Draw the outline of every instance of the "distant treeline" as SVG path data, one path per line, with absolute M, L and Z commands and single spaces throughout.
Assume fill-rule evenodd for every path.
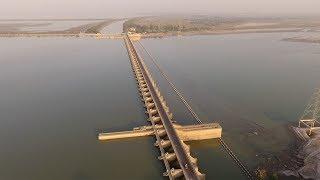
M 162 20 L 158 21 L 157 19 L 153 21 L 152 19 L 148 19 L 146 22 L 144 18 L 136 18 L 128 20 L 124 23 L 123 28 L 124 32 L 128 32 L 134 28 L 136 33 L 160 33 L 173 32 L 177 32 L 198 31 L 211 30 L 215 27 L 215 23 L 209 23 L 199 20 L 199 21 L 183 19 L 178 22 L 167 20 L 169 21 Z
M 159 33 L 173 32 L 204 31 L 210 31 L 219 28 L 229 29 L 233 27 L 236 23 L 240 23 L 245 21 L 249 19 L 244 18 L 226 17 L 204 16 L 198 15 L 200 16 L 176 17 L 167 16 L 149 17 L 143 17 L 133 18 L 129 20 L 124 23 L 123 28 L 124 32 L 128 32 L 134 28 L 136 33 Z
M 171 24 L 163 25 L 156 25 L 152 24 L 148 25 L 142 25 L 131 23 L 124 23 L 124 32 L 128 32 L 130 28 L 134 28 L 136 33 L 148 33 L 167 32 L 175 32 L 179 31 L 183 32 L 190 31 L 209 30 L 212 28 L 202 27 L 187 27 L 183 25 L 175 25 Z
M 288 18 L 284 17 L 280 18 L 274 17 L 226 17 L 198 15 L 195 16 L 159 16 L 139 17 L 133 18 L 125 22 L 123 28 L 124 32 L 133 31 L 140 33 L 156 33 L 177 32 L 200 31 L 207 31 L 230 30 L 259 29 L 272 28 L 301 28 L 314 27 L 318 28 L 320 25 L 319 18 Z

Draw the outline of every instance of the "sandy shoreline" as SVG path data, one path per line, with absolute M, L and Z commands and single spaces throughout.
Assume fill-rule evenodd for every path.
M 282 40 L 284 41 L 295 42 L 310 43 L 320 43 L 320 38 L 308 38 L 298 37 L 295 37 L 291 38 L 286 38 Z

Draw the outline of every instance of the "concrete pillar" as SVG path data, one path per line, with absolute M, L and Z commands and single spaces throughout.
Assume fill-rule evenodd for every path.
M 158 146 L 160 145 L 164 148 L 166 148 L 171 146 L 171 142 L 168 140 L 162 140 L 164 139 L 160 140 L 160 143 L 159 141 L 155 141 L 157 142 L 153 145 Z
M 169 176 L 169 173 L 170 173 L 173 178 L 175 179 L 179 178 L 183 176 L 183 172 L 182 169 L 176 169 L 172 168 L 171 170 L 170 168 L 170 172 L 167 172 L 163 173 L 164 176 Z
M 143 88 L 147 88 L 147 84 L 140 84 L 140 87 Z
M 162 120 L 161 119 L 159 116 L 154 116 L 153 115 L 152 120 L 156 123 Z
M 142 96 L 146 99 L 147 98 L 151 98 L 151 95 L 142 94 L 144 95 Z
M 149 115 L 150 114 L 153 116 L 157 114 L 159 112 L 155 109 L 150 109 L 149 111 Z
M 162 106 L 164 107 L 168 107 L 166 101 L 165 100 L 161 102 Z
M 150 90 L 147 88 L 140 88 L 140 91 L 143 92 L 148 92 Z
M 169 114 L 170 113 L 169 108 L 170 107 L 164 106 L 163 105 L 164 110 Z
M 198 178 L 201 180 L 205 180 L 205 174 L 199 173 L 201 172 L 197 171 Z
M 182 144 L 184 148 L 187 153 L 190 153 L 190 146 L 186 144 L 183 142 L 182 143 Z
M 197 160 L 198 162 L 197 158 L 192 157 L 189 152 L 188 155 L 188 156 L 191 162 L 195 165 L 197 165 Z
M 157 84 L 153 81 L 152 80 L 152 84 L 155 88 L 156 90 L 157 88 Z
M 173 120 L 173 113 L 168 113 L 168 116 L 171 121 Z
M 148 103 L 147 106 L 147 108 L 154 108 L 155 106 L 155 104 L 153 103 Z
M 158 96 L 160 95 L 160 92 L 158 88 L 156 87 L 155 86 L 155 91 Z
M 158 157 L 159 160 L 161 160 L 165 159 L 169 162 L 171 162 L 175 160 L 176 160 L 176 154 L 174 153 L 169 153 L 167 152 L 163 155 Z
M 157 130 L 157 134 L 161 137 L 163 137 L 168 134 L 166 132 L 165 130 Z
M 149 98 L 147 98 L 146 97 L 145 102 L 153 102 L 153 100 L 150 96 Z
M 160 101 L 164 101 L 164 100 L 163 96 L 159 96 Z

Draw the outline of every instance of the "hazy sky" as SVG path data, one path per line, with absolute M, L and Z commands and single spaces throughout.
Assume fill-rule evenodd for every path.
M 180 13 L 215 14 L 227 13 L 238 14 L 311 14 L 320 14 L 320 0 L 1 0 L 0 11 L 0 18 L 80 18 L 109 17 L 131 16 L 140 15 L 147 15 L 163 13 Z

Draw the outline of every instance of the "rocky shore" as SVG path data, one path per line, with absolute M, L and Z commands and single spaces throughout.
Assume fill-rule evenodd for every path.
M 296 179 L 320 179 L 320 129 L 316 130 L 313 130 L 310 136 L 307 133 L 307 129 L 295 127 L 291 127 L 294 133 L 298 139 L 298 144 L 299 144 L 291 155 L 291 160 L 296 158 L 296 162 L 289 166 L 283 168 L 279 173 L 279 175 L 285 178 Z

